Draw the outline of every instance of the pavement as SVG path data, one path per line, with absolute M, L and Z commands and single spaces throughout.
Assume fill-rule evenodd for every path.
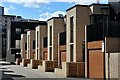
M 89 79 L 81 78 L 65 78 L 61 76 L 56 74 L 53 72 L 44 72 L 37 69 L 32 69 L 27 67 L 23 67 L 19 65 L 15 65 L 8 62 L 2 61 L 0 61 L 0 79 L 3 80 L 87 80 Z

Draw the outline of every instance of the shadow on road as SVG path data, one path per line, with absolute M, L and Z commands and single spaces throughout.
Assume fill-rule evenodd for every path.
M 2 65 L 2 68 L 1 66 L 0 69 L 0 75 L 2 75 L 2 79 L 1 77 L 0 80 L 14 80 L 14 78 L 24 78 L 25 76 L 13 73 L 15 72 L 7 69 L 11 66 L 8 65 L 14 65 L 14 64 L 3 62 L 1 62 L 0 65 Z M 4 68 L 3 66 L 10 66 L 6 68 L 7 67 Z
M 2 70 L 2 72 L 5 72 L 14 73 L 14 71 Z
M 13 73 L 14 73 L 14 71 L 7 71 L 2 71 L 2 79 L 0 80 L 14 80 L 14 78 L 16 78 L 20 77 L 24 78 L 26 76 L 15 74 L 12 74 Z M 5 73 L 8 72 L 9 74 Z M 13 72 L 11 74 L 10 73 L 11 72 Z

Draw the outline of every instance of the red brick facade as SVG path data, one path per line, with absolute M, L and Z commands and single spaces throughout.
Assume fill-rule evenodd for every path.
M 67 66 L 68 70 L 67 77 L 85 77 L 85 63 L 83 62 L 76 63 L 72 62 L 74 63 L 68 63 Z

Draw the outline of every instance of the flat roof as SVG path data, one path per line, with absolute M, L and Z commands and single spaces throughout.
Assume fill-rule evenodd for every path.
M 67 9 L 66 11 L 68 11 L 78 6 L 89 7 L 89 5 L 83 5 L 77 4 Z
M 99 5 L 109 6 L 109 4 L 101 4 L 93 3 L 88 6 Z
M 50 21 L 52 19 L 63 19 L 65 17 L 53 17 L 49 19 L 46 21 Z
M 0 16 L 11 17 L 16 17 L 16 15 L 2 15 Z
M 22 28 L 22 27 L 27 28 L 34 28 L 39 25 L 47 25 L 47 22 L 45 21 L 35 21 L 37 22 L 33 21 L 35 22 L 22 21 L 11 21 L 11 27 Z
M 83 5 L 77 4 L 67 9 L 66 11 L 68 11 L 78 6 L 87 7 L 89 7 L 95 5 L 105 5 L 106 6 L 110 4 L 101 4 L 93 3 L 89 5 Z

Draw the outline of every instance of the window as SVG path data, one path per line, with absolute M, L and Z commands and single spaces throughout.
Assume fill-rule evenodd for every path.
M 43 47 L 46 48 L 47 46 L 47 37 L 43 38 Z
M 39 50 L 37 49 L 37 60 L 39 55 L 38 54 L 39 54 Z
M 90 24 L 99 23 L 99 22 L 103 22 L 104 19 L 106 19 L 106 17 L 108 16 L 104 15 L 102 15 L 94 14 L 90 16 Z M 104 16 L 105 16 L 106 16 L 105 18 Z
M 7 22 L 7 20 L 4 21 Z
M 30 54 L 28 49 L 28 59 L 30 59 Z
M 35 49 L 35 39 L 33 42 L 33 49 Z
M 72 44 L 73 40 L 73 30 L 74 26 L 73 17 L 71 17 L 70 20 L 70 41 Z
M 24 33 L 25 32 L 29 31 L 29 29 L 24 29 Z
M 83 42 L 82 47 L 82 52 L 83 58 L 83 62 L 85 62 L 85 44 Z
M 16 33 L 21 33 L 21 28 L 16 28 Z
M 20 48 L 20 44 L 21 40 L 15 40 L 15 41 L 16 46 L 15 44 L 16 48 Z
M 29 48 L 30 42 L 30 36 L 28 34 L 28 39 L 27 40 L 28 44 L 28 48 Z
M 27 43 L 25 43 L 25 50 L 27 50 Z
M 52 26 L 50 26 L 50 45 L 52 45 Z
M 52 47 L 50 47 L 50 60 L 52 60 Z
M 70 61 L 73 61 L 73 45 L 70 45 Z
M 13 18 L 10 18 L 11 21 Z
M 38 44 L 39 40 L 38 42 L 39 32 L 37 30 L 37 46 L 38 48 Z

